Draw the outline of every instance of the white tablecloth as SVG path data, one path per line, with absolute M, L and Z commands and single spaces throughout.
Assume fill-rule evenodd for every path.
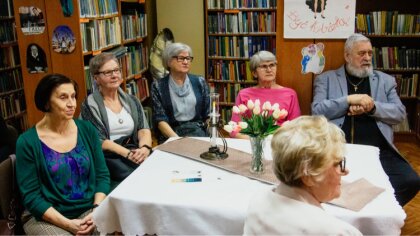
M 161 235 L 168 234 L 202 234 L 235 235 L 242 234 L 244 221 L 249 201 L 254 194 L 272 186 L 195 161 L 168 153 L 157 150 L 109 195 L 94 212 L 94 219 L 101 233 L 109 233 L 117 231 L 132 235 L 155 234 Z M 349 175 L 342 178 L 346 181 L 353 181 L 362 177 L 369 180 L 372 184 L 387 189 L 360 211 L 356 212 L 328 204 L 323 204 L 325 210 L 356 227 L 364 234 L 399 234 L 406 215 L 395 199 L 392 186 L 382 168 L 379 159 L 379 150 L 375 147 L 359 145 L 347 145 L 347 166 L 350 171 Z M 229 146 L 250 152 L 249 140 L 227 139 Z M 198 171 L 201 172 L 202 182 L 172 182 L 180 176 L 185 177 L 196 177 Z M 269 142 L 265 149 L 266 158 L 270 158 L 271 152 Z M 208 147 L 203 147 L 203 152 L 207 151 Z

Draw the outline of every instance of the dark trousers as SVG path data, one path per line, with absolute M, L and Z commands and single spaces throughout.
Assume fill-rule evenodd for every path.
M 380 151 L 380 160 L 383 168 L 386 174 L 388 175 L 390 182 L 394 189 L 396 198 L 402 207 L 403 206 L 408 203 L 411 199 L 415 197 L 418 192 L 420 188 L 420 178 L 413 168 L 409 164 L 406 160 L 405 160 L 395 151 L 390 147 L 388 148 L 382 148 Z

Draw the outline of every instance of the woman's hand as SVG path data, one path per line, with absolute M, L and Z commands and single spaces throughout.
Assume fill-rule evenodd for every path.
M 147 157 L 150 153 L 150 150 L 144 147 L 140 148 L 139 148 L 131 150 L 131 152 L 128 156 L 128 160 L 129 159 L 137 164 L 139 164 L 143 162 Z
M 80 220 L 80 228 L 76 233 L 76 235 L 91 235 L 94 229 L 95 229 L 95 225 L 92 219 L 92 213 L 87 214 L 84 218 Z

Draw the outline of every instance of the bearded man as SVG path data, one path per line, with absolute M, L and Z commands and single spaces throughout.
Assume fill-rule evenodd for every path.
M 397 201 L 403 206 L 415 197 L 420 188 L 420 178 L 407 161 L 401 155 L 393 143 L 393 133 L 392 126 L 403 121 L 406 116 L 405 108 L 397 94 L 395 78 L 382 72 L 372 69 L 372 45 L 368 38 L 360 34 L 353 34 L 346 41 L 344 50 L 345 64 L 338 69 L 325 72 L 316 78 L 314 84 L 314 97 L 312 107 L 312 115 L 322 115 L 341 128 L 345 133 L 347 142 L 351 143 L 377 146 L 380 150 L 380 160 L 383 168 L 389 178 L 394 189 Z

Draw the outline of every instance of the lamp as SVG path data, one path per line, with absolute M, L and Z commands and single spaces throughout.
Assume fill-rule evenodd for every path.
M 210 98 L 211 110 L 209 116 L 210 118 L 208 128 L 210 135 L 210 146 L 209 151 L 205 152 L 200 155 L 201 158 L 210 160 L 217 159 L 224 159 L 228 157 L 227 150 L 227 143 L 223 136 L 220 134 L 220 130 L 223 126 L 223 122 L 220 118 L 219 109 L 219 93 L 211 93 Z M 217 144 L 217 139 L 219 135 L 222 139 L 223 145 L 223 149 L 221 152 Z

